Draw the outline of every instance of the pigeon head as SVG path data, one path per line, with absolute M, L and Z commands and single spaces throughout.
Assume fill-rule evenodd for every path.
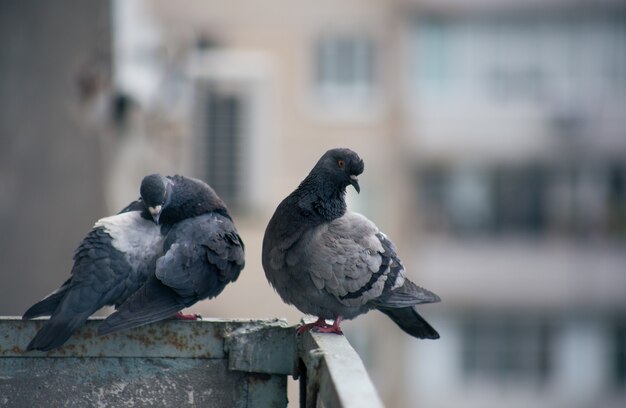
M 168 178 L 158 174 L 152 174 L 145 177 L 142 181 L 140 189 L 140 193 L 145 206 L 153 218 L 154 222 L 158 224 L 160 216 L 164 209 L 167 207 L 171 200 L 172 192 L 172 183 Z
M 322 156 L 314 168 L 312 172 L 320 172 L 324 174 L 326 181 L 334 184 L 343 189 L 351 184 L 359 194 L 360 188 L 358 181 L 358 177 L 364 170 L 364 161 L 353 151 L 346 148 L 336 148 L 328 151 Z

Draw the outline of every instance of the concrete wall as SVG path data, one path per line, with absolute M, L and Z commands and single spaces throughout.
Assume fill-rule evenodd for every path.
M 0 3 L 0 222 L 3 230 L 0 236 L 0 311 L 6 315 L 21 315 L 30 304 L 47 294 L 68 276 L 72 264 L 71 255 L 77 244 L 104 210 L 103 175 L 108 141 L 104 129 L 103 96 L 106 90 L 111 64 L 110 1 L 63 1 L 54 2 L 26 1 L 4 1 Z

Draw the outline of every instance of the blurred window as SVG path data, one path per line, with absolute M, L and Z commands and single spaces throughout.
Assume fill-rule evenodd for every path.
M 587 164 L 581 163 L 502 165 L 475 167 L 432 165 L 419 168 L 417 178 L 422 224 L 428 231 L 445 232 L 458 236 L 482 234 L 495 236 L 520 234 L 533 236 L 562 235 L 574 237 L 599 236 L 615 239 L 626 238 L 626 163 Z
M 453 38 L 456 38 L 456 32 L 449 23 L 435 19 L 419 21 L 417 26 L 414 55 L 416 67 L 414 71 L 416 75 L 419 89 L 425 94 L 429 95 L 435 95 L 441 92 L 446 93 L 448 87 L 450 87 L 452 78 L 461 76 L 451 73 L 455 68 L 451 60 L 453 58 L 454 50 Z
M 492 192 L 491 178 L 489 174 L 473 169 L 466 171 L 457 169 L 450 174 L 449 182 L 446 187 L 445 197 L 447 202 L 445 207 L 451 216 L 452 225 L 460 232 L 467 232 L 479 230 L 483 230 L 491 228 L 494 221 L 493 216 L 494 211 L 493 207 Z
M 374 84 L 375 49 L 373 41 L 368 36 L 350 35 L 327 35 L 318 40 L 315 47 L 315 81 L 317 94 L 323 102 L 358 103 L 363 103 L 372 97 Z
M 462 327 L 462 373 L 467 380 L 481 380 L 501 382 L 513 382 L 522 381 L 539 384 L 544 382 L 551 373 L 552 367 L 550 352 L 550 345 L 553 336 L 549 327 L 545 324 L 523 320 L 518 316 L 511 316 L 507 318 L 496 319 L 480 318 L 471 318 L 465 321 Z
M 620 12 L 611 15 L 548 16 L 530 15 L 457 18 L 444 16 L 417 18 L 413 35 L 413 76 L 417 97 L 433 99 L 445 98 L 500 101 L 527 101 L 543 100 L 550 103 L 575 97 L 580 98 L 611 96 L 626 98 L 626 13 Z
M 241 178 L 241 148 L 245 117 L 243 98 L 236 93 L 228 92 L 222 92 L 214 88 L 209 87 L 206 94 L 205 111 L 204 135 L 205 139 L 201 145 L 205 148 L 199 153 L 205 179 L 228 205 L 237 208 L 240 204 L 240 192 L 243 187 L 240 182 Z
M 607 189 L 607 223 L 609 234 L 626 237 L 626 164 L 613 163 L 608 166 Z
M 529 166 L 524 168 L 511 168 L 504 167 L 495 169 L 493 175 L 493 199 L 494 209 L 493 214 L 495 231 L 499 232 L 506 231 L 516 231 L 535 234 L 544 232 L 546 227 L 545 185 L 548 173 L 541 167 Z
M 421 185 L 420 194 L 426 226 L 431 229 L 447 230 L 460 235 L 467 233 L 499 233 L 504 232 L 541 233 L 546 227 L 545 185 L 546 171 L 540 167 L 531 166 L 518 168 L 506 167 L 483 169 L 468 169 L 464 168 L 448 169 L 443 168 L 425 169 L 421 174 L 420 181 Z
M 613 369 L 613 377 L 615 385 L 619 388 L 626 389 L 626 322 L 623 320 L 616 323 L 613 328 L 612 339 L 612 348 L 613 352 L 611 356 L 611 362 Z

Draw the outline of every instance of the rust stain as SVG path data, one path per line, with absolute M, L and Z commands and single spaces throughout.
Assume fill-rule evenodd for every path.
M 224 336 L 224 332 L 222 329 L 218 329 L 214 331 L 213 336 L 215 338 L 219 340 L 224 340 L 225 334 Z
M 187 351 L 201 358 L 215 358 L 215 354 L 207 350 L 206 342 L 214 344 L 214 340 L 218 340 L 220 344 L 224 343 L 225 336 L 238 327 L 238 322 L 218 322 L 209 328 L 199 324 L 191 324 L 178 322 L 174 324 L 158 325 L 139 329 L 113 335 L 98 336 L 93 327 L 86 327 L 74 334 L 74 342 L 41 354 L 41 356 L 52 357 L 79 357 L 89 355 L 102 357 L 108 353 L 99 352 L 98 348 L 109 341 L 126 339 L 137 346 L 152 347 L 156 345 L 163 344 L 177 351 Z M 17 346 L 9 348 L 18 342 L 13 341 L 13 334 L 0 332 L 0 338 L 7 338 L 10 342 L 5 342 L 6 348 L 0 347 L 0 355 L 17 355 L 26 354 L 25 350 Z M 12 330 L 23 330 L 25 335 L 40 329 L 46 324 L 47 320 L 38 320 L 25 322 L 16 322 Z
M 66 345 L 56 349 L 48 351 L 46 354 L 47 357 L 52 356 L 56 354 L 65 356 L 67 353 L 66 348 L 70 347 L 68 346 L 70 345 Z
M 262 384 L 267 382 L 271 379 L 271 375 L 269 374 L 257 373 L 250 373 L 248 376 L 249 383 L 252 384 Z
M 93 332 L 91 331 L 86 331 L 84 332 L 79 334 L 79 338 L 80 337 L 87 340 L 92 338 L 95 337 Z
M 152 337 L 145 334 L 127 334 L 127 338 L 130 340 L 137 341 L 147 346 L 155 344 L 157 339 L 155 339 Z
M 168 344 L 172 345 L 173 346 L 178 350 L 182 350 L 186 348 L 187 348 L 187 343 L 177 335 L 175 333 L 171 333 L 166 340 Z

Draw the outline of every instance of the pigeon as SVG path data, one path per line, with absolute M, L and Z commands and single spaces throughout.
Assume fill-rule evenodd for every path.
M 297 330 L 299 334 L 312 329 L 321 332 L 342 334 L 340 324 L 343 319 L 352 319 L 375 308 L 390 317 L 403 331 L 416 338 L 436 339 L 440 337 L 435 329 L 419 315 L 415 308 L 418 304 L 439 302 L 440 298 L 435 294 L 416 285 L 407 278 L 395 246 L 372 222 L 362 215 L 348 211 L 345 199 L 346 188 L 350 185 L 360 192 L 358 177 L 364 170 L 364 162 L 353 150 L 342 148 L 328 150 L 297 188 L 279 204 L 266 229 L 262 247 L 262 263 L 267 279 L 283 300 L 306 314 L 317 316 L 317 321 L 301 325 Z M 331 326 L 325 320 L 334 320 Z
M 211 188 L 202 181 L 177 175 L 170 177 L 153 174 L 142 179 L 139 199 L 131 203 L 116 215 L 99 219 L 74 253 L 74 263 L 70 277 L 54 292 L 28 309 L 22 319 L 30 319 L 41 316 L 51 316 L 27 346 L 27 350 L 47 351 L 60 346 L 94 313 L 102 307 L 108 305 L 120 308 L 137 293 L 148 292 L 156 285 L 157 266 L 174 257 L 187 265 L 197 265 L 189 277 L 194 282 L 184 281 L 184 277 L 166 273 L 164 285 L 171 285 L 175 291 L 182 287 L 184 301 L 176 303 L 181 307 L 173 311 L 168 298 L 177 295 L 159 287 L 163 305 L 167 304 L 167 317 L 174 315 L 187 305 L 220 292 L 228 279 L 235 280 L 243 266 L 243 244 L 236 231 L 224 203 Z M 197 257 L 202 256 L 200 251 L 190 251 L 196 238 L 199 246 L 206 245 L 206 251 L 215 251 L 201 269 Z M 233 240 L 239 251 L 234 255 L 225 250 L 219 240 L 223 234 L 228 245 Z M 189 227 L 191 219 L 200 219 L 197 226 Z M 198 285 L 195 297 L 188 292 L 194 289 Z M 162 316 L 164 312 L 154 311 L 154 315 Z M 235 268 L 230 263 L 230 259 L 235 259 Z
M 103 335 L 120 330 L 140 326 L 167 318 L 203 299 L 215 297 L 221 293 L 227 284 L 236 280 L 244 266 L 244 245 L 228 213 L 211 212 L 206 214 L 184 220 L 172 226 L 164 242 L 164 255 L 157 259 L 154 273 L 149 277 L 144 285 L 110 315 L 98 328 L 98 334 Z M 195 316 L 179 315 L 182 319 L 193 319 Z

